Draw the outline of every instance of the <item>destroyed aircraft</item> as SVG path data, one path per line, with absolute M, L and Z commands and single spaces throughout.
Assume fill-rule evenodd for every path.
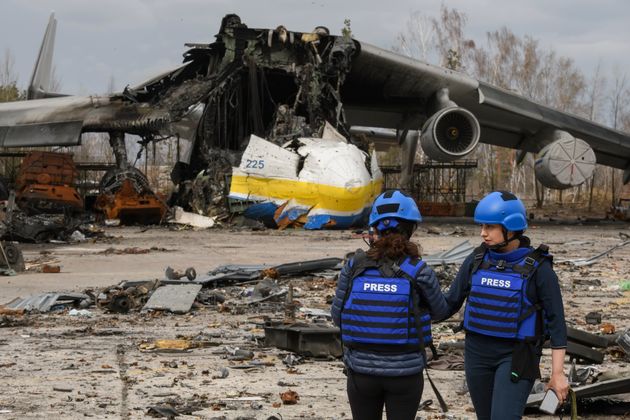
M 0 104 L 0 145 L 7 147 L 81 144 L 81 132 L 108 132 L 115 151 L 124 143 L 124 134 L 137 134 L 146 143 L 173 136 L 179 140 L 178 160 L 171 177 L 180 187 L 171 202 L 190 207 L 191 184 L 203 170 L 206 179 L 217 180 L 217 185 L 203 187 L 208 193 L 197 211 L 220 201 L 231 174 L 230 198 L 257 202 L 250 212 L 282 226 L 287 220 L 310 227 L 344 226 L 355 223 L 364 208 L 369 206 L 379 182 L 373 159 L 364 144 L 355 144 L 364 151 L 360 173 L 338 168 L 356 168 L 358 155 L 352 149 L 351 127 L 378 127 L 396 130 L 391 138 L 404 148 L 403 175 L 409 176 L 418 141 L 429 158 L 446 162 L 470 155 L 480 141 L 521 150 L 521 159 L 528 152 L 537 153 L 536 176 L 547 187 L 560 189 L 581 184 L 591 176 L 595 163 L 625 169 L 624 183 L 630 179 L 630 135 L 533 102 L 460 73 L 401 56 L 345 36 L 331 36 L 326 28 L 318 27 L 312 32 L 293 32 L 281 25 L 274 29 L 249 29 L 237 15 L 225 15 L 213 44 L 190 44 L 182 66 L 115 95 L 50 98 L 49 83 L 56 20 L 51 19 L 29 91 L 32 101 Z M 349 140 L 348 153 L 336 152 L 335 169 L 328 169 L 322 160 L 312 174 L 306 166 L 326 143 L 323 129 L 327 123 L 342 135 L 336 147 Z M 264 169 L 272 150 L 287 157 L 287 164 Z M 251 139 L 269 142 L 281 149 L 246 150 Z
M 302 226 L 307 229 L 318 229 L 330 227 L 345 228 L 363 223 L 367 218 L 371 203 L 382 189 L 382 177 L 374 152 L 370 157 L 368 167 L 366 162 L 367 155 L 354 145 L 350 144 L 331 127 L 326 127 L 321 138 L 300 138 L 296 150 L 284 148 L 252 135 L 242 158 L 240 166 L 233 168 L 229 197 L 246 201 L 253 200 L 261 203 L 252 205 L 245 210 L 244 215 L 264 222 L 268 225 L 283 228 L 289 226 Z

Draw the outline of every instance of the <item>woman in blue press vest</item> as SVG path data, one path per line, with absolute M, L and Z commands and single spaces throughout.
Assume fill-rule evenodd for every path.
M 542 346 L 546 336 L 550 336 L 552 359 L 551 377 L 547 387 L 553 389 L 560 401 L 565 400 L 568 392 L 568 382 L 563 370 L 567 338 L 562 299 L 558 279 L 553 269 L 547 247 L 543 245 L 534 250 L 530 245 L 530 239 L 522 234 L 528 228 L 524 204 L 511 192 L 495 191 L 484 197 L 475 208 L 474 220 L 481 225 L 482 244 L 465 260 L 445 297 L 449 306 L 449 317 L 459 310 L 466 298 L 463 326 L 466 332 L 465 347 L 465 372 L 469 391 L 478 419 L 499 420 L 521 419 L 535 379 L 540 377 L 539 364 Z
M 431 318 L 444 318 L 447 313 L 447 307 L 434 272 L 421 260 L 418 246 L 409 240 L 422 216 L 412 198 L 397 190 L 382 193 L 374 202 L 368 224 L 376 230 L 377 238 L 368 251 L 357 250 L 341 271 L 331 310 L 333 321 L 341 329 L 347 378 L 347 392 L 354 420 L 381 420 L 384 406 L 389 420 L 415 419 L 424 386 L 422 372 L 426 363 L 424 348 L 431 343 Z

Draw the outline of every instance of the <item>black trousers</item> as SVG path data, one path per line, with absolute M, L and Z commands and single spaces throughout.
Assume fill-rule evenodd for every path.
M 420 403 L 424 384 L 422 372 L 414 375 L 406 376 L 392 377 L 365 375 L 348 370 L 347 385 L 347 391 L 352 413 L 354 420 L 382 420 L 383 407 L 385 404 L 387 420 L 415 420 L 417 411 Z

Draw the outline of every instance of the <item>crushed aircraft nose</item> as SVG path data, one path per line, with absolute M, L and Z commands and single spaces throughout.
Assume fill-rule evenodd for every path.
M 229 197 L 233 200 L 252 201 L 258 202 L 244 211 L 244 216 L 261 221 L 269 226 L 283 228 L 302 225 L 305 229 L 346 228 L 364 223 L 373 199 L 380 193 L 382 185 L 382 175 L 378 166 L 375 152 L 370 156 L 348 142 L 330 126 L 322 138 L 299 138 L 296 146 L 282 147 L 256 136 L 252 135 L 238 167 L 233 168 Z

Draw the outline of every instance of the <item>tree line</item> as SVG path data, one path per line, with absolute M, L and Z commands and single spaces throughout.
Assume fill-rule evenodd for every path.
M 477 79 L 514 92 L 539 103 L 601 123 L 621 131 L 630 132 L 630 86 L 626 74 L 616 67 L 608 76 L 603 70 L 603 63 L 598 63 L 591 76 L 587 76 L 575 64 L 573 60 L 552 48 L 543 48 L 538 40 L 529 35 L 519 36 L 506 26 L 486 33 L 485 39 L 472 39 L 466 33 L 468 16 L 459 10 L 442 5 L 439 16 L 428 16 L 420 12 L 412 13 L 397 37 L 397 44 L 394 49 L 405 55 L 465 73 Z M 534 173 L 534 158 L 530 153 L 521 166 L 516 164 L 516 151 L 482 143 L 477 149 L 475 157 L 479 163 L 472 187 L 479 196 L 488 191 L 499 189 L 508 189 L 535 202 L 540 208 L 546 200 L 554 200 L 558 202 L 605 206 L 615 203 L 622 192 L 622 171 L 597 165 L 593 178 L 581 186 L 562 191 L 549 190 L 536 181 Z M 630 197 L 630 191 L 623 192 Z
M 466 32 L 468 17 L 464 12 L 442 5 L 439 16 L 429 16 L 420 12 L 412 13 L 397 37 L 397 44 L 393 47 L 399 53 L 465 73 L 477 79 L 517 93 L 542 104 L 592 120 L 626 132 L 630 132 L 630 84 L 625 73 L 617 68 L 605 75 L 603 63 L 599 63 L 590 77 L 577 67 L 573 60 L 552 48 L 543 48 L 538 40 L 529 35 L 519 36 L 505 26 L 486 33 L 485 39 L 471 39 Z M 552 201 L 600 207 L 614 204 L 621 194 L 630 195 L 630 191 L 623 191 L 621 170 L 597 166 L 593 177 L 581 186 L 562 191 L 549 190 L 538 183 L 534 174 L 534 158 L 530 153 L 521 165 L 516 164 L 516 151 L 482 143 L 472 157 L 478 159 L 478 168 L 471 178 L 471 196 L 476 197 L 491 190 L 508 189 L 540 206 Z M 26 99 L 25 91 L 18 88 L 18 78 L 14 68 L 13 54 L 7 48 L 0 63 L 0 102 Z M 99 134 L 89 133 L 83 136 L 83 146 L 72 150 L 77 160 L 113 160 L 107 139 Z M 153 149 L 151 154 L 144 150 L 143 156 L 135 157 L 137 148 L 129 152 L 132 159 L 143 163 L 166 164 L 172 163 L 175 153 L 172 142 L 165 142 Z M 62 81 L 53 73 L 53 84 L 58 92 Z M 110 79 L 108 90 L 113 91 L 114 82 Z

